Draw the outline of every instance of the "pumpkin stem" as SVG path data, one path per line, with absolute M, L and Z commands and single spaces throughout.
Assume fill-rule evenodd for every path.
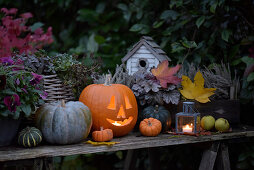
M 100 130 L 101 131 L 105 130 L 104 129 L 101 125 Z
M 65 107 L 65 101 L 63 100 L 61 100 L 61 107 Z
M 159 106 L 157 105 L 155 105 L 155 109 L 154 112 L 157 113 L 159 112 Z
M 110 86 L 111 85 L 110 80 L 111 82 L 111 74 L 106 74 L 105 82 L 104 85 L 106 86 Z
M 152 124 L 150 120 L 148 120 L 148 126 L 152 126 Z

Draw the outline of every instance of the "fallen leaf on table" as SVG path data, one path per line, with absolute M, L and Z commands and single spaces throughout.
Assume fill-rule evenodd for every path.
M 175 138 L 183 137 L 179 135 L 175 135 L 173 136 L 168 137 L 168 139 Z
M 215 88 L 204 88 L 204 79 L 200 71 L 198 71 L 195 76 L 194 81 L 194 83 L 191 81 L 189 77 L 183 75 L 181 84 L 182 86 L 182 90 L 180 90 L 181 93 L 185 98 L 190 99 L 194 99 L 201 103 L 207 103 L 209 100 L 210 102 L 209 97 L 215 93 L 213 92 L 217 89 Z
M 121 142 L 96 142 L 89 140 L 87 141 L 86 142 L 86 143 L 94 145 L 94 146 L 103 145 L 111 146 L 116 144 Z
M 168 67 L 168 60 L 164 60 L 163 62 L 159 64 L 157 68 L 151 70 L 152 73 L 160 82 L 161 87 L 166 88 L 167 88 L 167 83 L 175 84 L 176 85 L 181 82 L 181 79 L 176 76 L 175 75 L 181 67 L 181 65 L 177 65 L 174 67 Z

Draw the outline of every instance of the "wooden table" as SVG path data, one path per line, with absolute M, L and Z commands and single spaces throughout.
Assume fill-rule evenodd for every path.
M 103 152 L 107 152 L 123 150 L 131 150 L 143 148 L 150 148 L 167 146 L 174 145 L 178 145 L 198 143 L 208 142 L 212 142 L 217 145 L 204 152 L 203 157 L 204 160 L 205 153 L 211 151 L 216 152 L 215 158 L 219 149 L 218 142 L 222 142 L 226 140 L 230 140 L 240 138 L 245 138 L 254 137 L 254 128 L 245 126 L 241 126 L 240 128 L 236 129 L 229 133 L 222 133 L 214 134 L 210 136 L 191 136 L 183 135 L 161 134 L 156 137 L 147 137 L 141 136 L 138 132 L 130 134 L 126 136 L 118 138 L 114 138 L 113 141 L 121 143 L 110 146 L 100 145 L 102 146 L 94 146 L 90 144 L 82 143 L 71 145 L 48 145 L 40 146 L 33 148 L 24 148 L 16 146 L 4 147 L 0 147 L 0 162 L 19 160 L 28 159 L 32 159 L 44 157 L 69 156 L 67 155 L 85 154 Z M 208 156 L 210 160 L 212 158 Z M 207 155 L 212 155 L 208 153 Z M 202 160 L 200 165 L 202 165 Z

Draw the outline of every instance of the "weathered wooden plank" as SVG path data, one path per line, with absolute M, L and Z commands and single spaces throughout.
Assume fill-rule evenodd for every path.
M 151 54 L 151 53 L 144 45 L 140 47 L 136 52 L 137 55 L 137 53 L 142 54 Z
M 218 150 L 220 146 L 220 142 L 217 142 L 213 143 L 211 147 L 209 149 L 204 151 L 202 157 L 199 168 L 199 170 L 213 170 L 214 165 L 216 160 Z
M 133 62 L 137 62 L 135 61 L 132 60 L 137 60 L 138 61 L 139 58 L 153 59 L 155 59 L 155 56 L 152 54 L 139 54 L 135 53 L 132 57 L 131 59 Z
M 106 146 L 95 146 L 88 144 L 83 143 L 71 145 L 57 145 L 39 146 L 34 148 L 10 147 L 0 147 L 0 162 L 3 161 L 24 159 L 28 159 L 42 157 L 66 156 L 70 155 L 81 154 L 95 153 L 102 152 L 108 152 L 113 151 L 134 149 L 154 147 L 175 145 L 195 143 L 214 141 L 232 139 L 250 137 L 254 137 L 254 131 L 239 131 L 235 132 L 218 134 L 210 136 L 201 136 L 197 137 L 193 136 L 185 136 L 185 135 L 178 137 L 173 137 L 169 134 L 161 134 L 156 137 L 143 137 L 145 136 L 136 137 L 140 133 L 132 133 L 126 136 L 119 138 L 115 138 L 112 140 L 120 143 L 110 147 Z

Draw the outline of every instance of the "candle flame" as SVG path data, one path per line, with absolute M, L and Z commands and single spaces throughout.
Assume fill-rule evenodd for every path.
M 116 121 L 113 123 L 112 124 L 116 126 L 121 126 L 121 124 Z

